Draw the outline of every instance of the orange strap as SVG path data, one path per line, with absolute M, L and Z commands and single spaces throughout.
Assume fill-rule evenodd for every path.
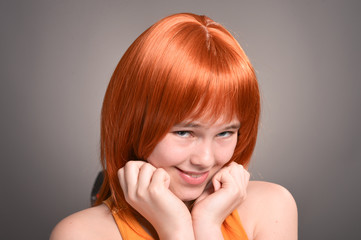
M 114 219 L 117 225 L 121 235 L 123 239 L 128 240 L 128 239 L 135 240 L 154 240 L 143 228 L 138 222 L 129 209 L 122 210 L 111 210 Z M 241 223 L 237 210 L 234 210 L 232 214 L 228 216 L 222 225 L 221 228 L 222 233 L 225 240 L 248 240 L 246 233 Z M 111 202 L 110 198 L 104 201 L 110 210 Z
M 243 227 L 237 210 L 235 210 L 226 218 L 221 227 L 222 234 L 225 240 L 232 240 L 236 239 L 243 240 L 248 240 L 247 234 L 246 233 Z

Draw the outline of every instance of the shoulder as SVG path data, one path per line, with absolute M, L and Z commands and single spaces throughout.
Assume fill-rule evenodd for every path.
M 250 181 L 247 190 L 247 199 L 242 203 L 238 209 L 242 222 L 248 221 L 244 224 L 248 227 L 248 231 L 256 239 L 297 239 L 297 208 L 296 203 L 291 193 L 287 189 L 280 185 L 272 183 L 259 181 Z
M 261 181 L 250 181 L 247 190 L 247 197 L 251 198 L 252 200 L 259 201 L 265 201 L 271 204 L 275 204 L 277 205 L 281 204 L 288 203 L 292 205 L 296 203 L 291 193 L 284 187 L 280 185 L 274 183 Z
M 103 204 L 98 206 L 83 210 L 73 214 L 65 218 L 58 223 L 53 230 L 50 237 L 50 240 L 71 240 L 76 239 L 80 240 L 85 239 L 89 240 L 104 239 L 122 239 L 118 230 L 115 222 L 108 208 Z

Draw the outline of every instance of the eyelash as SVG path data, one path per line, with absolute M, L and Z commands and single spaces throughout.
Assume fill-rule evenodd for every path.
M 227 136 L 231 136 L 236 132 L 230 131 L 224 131 L 226 132 L 222 132 L 218 134 L 218 136 L 222 135 L 222 137 L 227 137 L 222 134 L 227 134 Z
M 188 134 L 192 136 L 194 134 L 190 131 L 174 131 L 173 133 L 181 137 L 188 137 L 188 135 Z M 225 137 L 231 136 L 236 133 L 233 131 L 225 131 L 223 132 L 222 132 L 218 134 L 216 134 L 218 135 L 216 136 Z M 224 136 L 224 134 L 227 134 L 227 136 Z M 187 136 L 185 136 L 186 134 Z
M 181 137 L 187 137 L 182 134 L 183 133 L 190 134 L 191 136 L 192 132 L 190 131 L 174 131 L 173 133 Z

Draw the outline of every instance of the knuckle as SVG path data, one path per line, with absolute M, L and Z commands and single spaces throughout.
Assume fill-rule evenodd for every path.
M 148 190 L 151 197 L 156 197 L 160 195 L 160 187 L 158 186 L 150 186 Z
M 238 197 L 242 196 L 242 192 L 240 188 L 238 186 L 236 189 L 235 188 L 233 192 L 234 196 Z
M 247 195 L 247 194 L 248 193 L 244 192 L 241 197 L 241 201 L 244 201 L 246 199 Z
M 117 172 L 118 179 L 119 178 L 122 176 L 124 172 L 124 168 L 120 168 Z
M 127 161 L 125 164 L 125 167 L 128 167 L 134 164 L 134 161 L 130 160 L 131 161 Z
M 136 196 L 137 194 L 133 191 L 128 190 L 127 194 L 125 195 L 127 202 L 133 203 L 137 201 L 137 196 Z
M 125 195 L 124 193 L 124 197 L 126 201 L 126 202 L 130 203 L 133 202 L 132 196 L 131 198 L 128 191 Z
M 133 165 L 133 161 L 130 161 L 126 162 L 126 163 L 123 168 L 124 168 L 125 171 L 130 171 L 128 170 L 132 169 Z
M 136 194 L 134 194 L 136 199 L 144 199 L 145 195 L 145 192 L 141 190 L 138 188 L 135 193 Z
M 128 168 L 139 168 L 146 163 L 142 161 L 130 160 L 126 162 L 125 167 Z
M 158 168 L 155 170 L 155 174 L 156 173 L 160 175 L 165 175 L 168 173 L 162 168 Z
M 234 161 L 230 162 L 227 166 L 227 167 L 231 167 L 235 165 L 236 163 Z
M 245 171 L 244 166 L 240 164 L 237 165 L 237 170 L 241 171 L 241 172 Z
M 142 170 L 147 170 L 154 171 L 155 169 L 155 167 L 148 163 L 144 163 L 141 167 Z

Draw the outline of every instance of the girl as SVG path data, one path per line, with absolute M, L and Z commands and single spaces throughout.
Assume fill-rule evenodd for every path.
M 126 52 L 115 69 L 104 98 L 101 122 L 101 160 L 106 175 L 95 207 L 74 214 L 61 221 L 52 232 L 51 239 L 246 239 L 297 239 L 297 209 L 293 198 L 289 192 L 281 186 L 270 183 L 249 181 L 249 174 L 246 170 L 256 142 L 260 110 L 260 97 L 255 73 L 247 57 L 237 42 L 226 29 L 206 16 L 191 14 L 176 14 L 160 20 L 139 36 Z

